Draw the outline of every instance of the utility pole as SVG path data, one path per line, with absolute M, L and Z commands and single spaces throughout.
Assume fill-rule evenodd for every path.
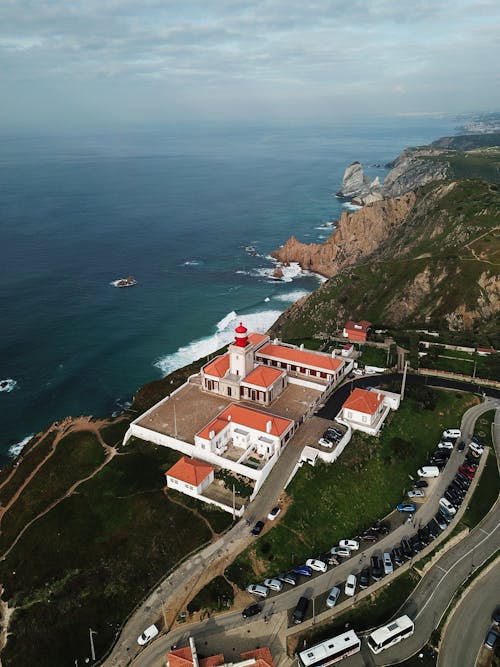
M 175 398 L 174 400 L 173 407 L 174 425 L 174 436 L 177 437 L 177 428 L 176 415 Z
M 404 396 L 406 381 L 406 377 L 408 365 L 408 361 L 406 359 L 404 367 L 402 383 L 401 390 L 401 402 L 404 398 Z
M 167 624 L 167 619 L 164 605 L 164 601 L 162 599 L 161 604 L 163 617 L 165 629 L 168 627 Z
M 476 368 L 477 362 L 475 359 L 474 364 L 474 366 L 472 379 L 474 380 L 476 376 Z
M 89 632 L 91 651 L 92 661 L 95 661 L 96 659 L 94 646 L 93 639 L 93 635 L 98 633 L 90 628 L 89 627 Z
M 312 600 L 312 610 L 313 608 L 312 617 L 312 625 L 316 624 L 315 623 L 315 599 L 313 595 Z
M 232 488 L 232 499 L 233 517 L 233 523 L 235 520 L 235 486 L 233 483 Z

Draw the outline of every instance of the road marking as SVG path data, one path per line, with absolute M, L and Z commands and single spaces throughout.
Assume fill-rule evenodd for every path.
M 480 528 L 480 531 L 486 535 L 489 535 L 489 533 L 482 528 Z
M 464 555 L 454 562 L 434 588 L 432 593 L 427 599 L 424 605 L 420 610 L 414 620 L 417 620 L 426 608 L 431 601 L 439 586 L 446 576 L 449 573 L 463 560 L 470 557 L 470 550 L 464 554 Z M 499 524 L 497 524 L 490 533 L 486 533 L 485 537 L 472 548 L 475 548 L 479 546 L 488 539 L 498 528 Z
M 444 573 L 446 574 L 448 571 L 443 568 L 439 565 L 436 565 L 435 567 L 440 570 Z

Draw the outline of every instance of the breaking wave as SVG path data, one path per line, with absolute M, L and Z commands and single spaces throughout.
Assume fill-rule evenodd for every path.
M 10 446 L 8 450 L 9 456 L 16 458 L 30 441 L 34 436 L 34 434 L 29 434 L 31 435 L 26 436 L 23 440 Z
M 17 384 L 16 380 L 15 380 L 11 378 L 7 378 L 7 379 L 0 380 L 0 392 L 10 392 L 14 390 L 16 388 Z

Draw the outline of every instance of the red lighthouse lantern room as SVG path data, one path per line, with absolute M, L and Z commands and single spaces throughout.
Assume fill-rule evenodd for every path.
M 245 347 L 248 343 L 247 328 L 240 322 L 239 326 L 235 330 L 235 345 L 241 347 Z

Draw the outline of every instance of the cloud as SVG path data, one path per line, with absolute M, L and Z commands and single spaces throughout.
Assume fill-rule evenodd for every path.
M 159 114 L 165 117 L 203 115 L 204 111 L 222 116 L 258 109 L 290 115 L 290 104 L 295 116 L 325 113 L 321 105 L 339 103 L 405 112 L 399 105 L 423 105 L 432 112 L 435 97 L 446 110 L 468 109 L 471 99 L 490 101 L 490 108 L 500 102 L 497 62 L 500 56 L 497 36 L 500 19 L 499 3 L 487 0 L 415 0 L 410 3 L 387 0 L 309 0 L 257 0 L 253 2 L 240 0 L 183 0 L 87 0 L 74 3 L 63 1 L 15 0 L 2 4 L 0 28 L 0 82 L 12 92 L 2 112 L 4 122 L 17 115 L 22 101 L 33 94 L 33 85 L 42 100 L 45 90 L 55 98 L 52 106 L 49 98 L 41 105 L 56 116 L 63 112 L 66 93 L 80 98 L 97 117 L 112 110 L 132 120 L 142 113 L 145 120 Z M 443 92 L 450 90 L 449 102 Z

